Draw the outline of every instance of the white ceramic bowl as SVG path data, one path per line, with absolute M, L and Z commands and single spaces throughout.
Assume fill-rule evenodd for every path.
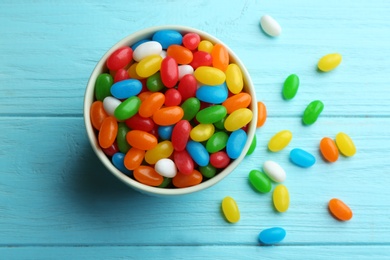
M 93 71 L 89 79 L 86 90 L 84 100 L 84 120 L 88 137 L 93 149 L 100 160 L 111 173 L 123 182 L 137 191 L 151 195 L 162 196 L 171 196 L 188 194 L 203 190 L 216 184 L 226 177 L 238 166 L 245 156 L 250 146 L 255 133 L 257 121 L 257 104 L 254 86 L 249 74 L 244 65 L 234 52 L 223 42 L 211 35 L 200 30 L 184 26 L 170 25 L 147 28 L 136 32 L 126 37 L 118 42 L 109 49 L 99 61 Z M 90 119 L 90 110 L 91 104 L 95 101 L 94 92 L 95 82 L 100 73 L 107 72 L 106 61 L 110 54 L 122 46 L 129 46 L 143 39 L 151 38 L 152 35 L 159 30 L 175 30 L 182 33 L 193 32 L 199 34 L 202 40 L 207 40 L 215 44 L 220 43 L 224 45 L 228 50 L 230 57 L 230 62 L 234 62 L 241 68 L 244 80 L 244 91 L 250 94 L 252 98 L 250 108 L 253 113 L 253 118 L 248 127 L 248 140 L 240 156 L 234 160 L 224 169 L 212 178 L 201 183 L 195 186 L 184 188 L 162 188 L 147 186 L 127 176 L 121 172 L 112 164 L 110 159 L 103 152 L 98 143 L 97 136 L 92 126 Z

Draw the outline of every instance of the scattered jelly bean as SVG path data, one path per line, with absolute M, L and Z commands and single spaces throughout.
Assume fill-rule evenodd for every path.
M 183 151 L 186 147 L 187 143 L 189 139 L 192 128 L 191 124 L 186 120 L 181 120 L 173 127 L 171 140 L 173 147 L 176 151 Z
M 203 176 L 203 177 L 208 179 L 213 178 L 216 174 L 217 171 L 215 167 L 210 164 L 206 165 L 208 166 L 203 166 L 199 167 L 199 170 Z
M 157 92 L 152 94 L 141 103 L 139 109 L 139 115 L 146 118 L 149 117 L 150 117 L 161 108 L 165 101 L 165 95 L 159 92 Z
M 193 141 L 200 142 L 206 141 L 214 134 L 215 130 L 215 128 L 213 124 L 199 124 L 192 128 L 192 129 L 190 132 L 190 136 Z
M 196 115 L 196 120 L 197 118 L 198 122 L 205 124 L 209 124 L 214 123 L 220 120 L 226 116 L 227 112 L 225 107 L 221 105 L 215 105 L 203 109 L 199 111 Z
M 251 143 L 250 148 L 249 147 L 247 154 L 245 155 L 250 155 L 255 151 L 257 144 L 257 139 L 256 135 L 255 135 Z
M 157 138 L 153 135 L 147 132 L 139 130 L 131 130 L 127 133 L 126 138 L 127 142 L 133 147 L 143 150 L 148 150 L 152 149 L 156 146 L 158 142 Z
M 113 144 L 115 140 L 117 133 L 118 129 L 118 125 L 116 120 L 114 117 L 110 116 L 106 118 L 105 118 L 102 123 L 100 129 L 98 137 L 99 145 L 103 148 L 107 148 Z
M 95 96 L 98 101 L 103 101 L 106 97 L 110 96 L 110 89 L 113 84 L 113 78 L 110 74 L 106 73 L 101 73 L 97 78 L 95 84 Z
M 229 54 L 227 48 L 223 45 L 219 43 L 218 43 L 214 45 L 211 52 L 212 59 L 212 63 L 213 67 L 217 68 L 225 72 L 229 64 Z
M 116 152 L 112 157 L 112 162 L 115 167 L 123 173 L 127 175 L 132 175 L 132 171 L 128 170 L 124 165 L 124 160 L 125 154 L 120 152 Z
M 269 177 L 264 173 L 258 170 L 251 170 L 249 174 L 249 181 L 254 188 L 258 191 L 262 193 L 267 193 L 271 191 L 272 187 L 271 181 Z
M 226 151 L 228 155 L 231 159 L 236 159 L 240 156 L 247 141 L 247 135 L 245 131 L 241 129 L 232 132 L 229 137 L 226 146 Z
M 223 84 L 215 86 L 210 86 L 204 85 L 198 88 L 196 92 L 196 97 L 201 101 L 213 104 L 220 104 L 224 102 L 227 99 L 228 95 L 228 90 L 225 83 L 223 83 Z
M 166 177 L 171 178 L 175 177 L 177 173 L 177 169 L 175 164 L 171 159 L 167 158 L 163 158 L 159 160 L 158 160 L 155 165 L 155 171 L 162 176 Z
M 169 187 L 172 182 L 172 178 L 163 177 L 163 182 L 158 186 L 157 187 L 161 188 L 165 188 Z
M 203 178 L 202 174 L 198 171 L 196 170 L 192 170 L 194 171 L 190 174 L 186 174 L 178 173 L 172 180 L 173 185 L 178 188 L 184 188 L 194 186 L 199 184 L 202 182 Z
M 119 123 L 118 124 L 118 130 L 116 139 L 119 151 L 124 154 L 126 154 L 131 147 L 128 143 L 126 139 L 126 136 L 130 129 L 125 123 L 121 122 Z
M 142 165 L 133 170 L 133 174 L 134 178 L 141 183 L 145 184 L 149 186 L 158 186 L 162 184 L 164 180 L 163 176 L 156 172 L 154 168 L 149 166 Z
M 265 15 L 261 17 L 260 22 L 261 27 L 266 34 L 270 36 L 275 37 L 279 36 L 281 33 L 281 27 L 277 21 L 269 15 Z
M 185 47 L 180 45 L 177 45 L 173 44 L 175 45 L 170 45 L 167 50 L 167 56 L 169 56 L 175 59 L 178 65 L 179 64 L 188 64 L 192 61 L 193 57 L 193 55 L 191 51 Z
M 167 56 L 168 57 L 164 58 L 161 64 L 160 75 L 161 73 L 161 79 L 163 83 L 167 88 L 171 88 L 175 86 L 177 83 L 179 78 L 179 74 L 178 67 L 176 60 L 174 58 Z
M 249 123 L 252 119 L 253 118 L 253 114 L 251 110 L 247 108 L 242 108 L 234 111 L 227 117 L 224 123 L 225 129 L 228 131 L 235 131 L 243 127 Z
M 116 72 L 114 78 L 114 83 L 119 82 L 123 80 L 129 79 L 129 75 L 127 70 L 122 68 L 117 71 Z
M 195 51 L 193 55 L 193 59 L 191 63 L 190 62 L 190 66 L 192 66 L 194 70 L 201 66 L 212 66 L 212 57 L 210 53 L 203 51 Z
M 178 106 L 173 106 L 169 107 L 165 107 L 158 110 L 153 114 L 153 119 L 155 123 L 159 125 L 164 126 L 175 124 L 178 122 L 183 118 L 184 112 L 182 108 Z
M 329 162 L 333 162 L 337 161 L 339 156 L 339 152 L 337 147 L 335 143 L 332 139 L 328 137 L 324 137 L 320 142 L 320 150 L 323 157 L 324 158 Z
M 219 131 L 215 133 L 207 140 L 206 147 L 206 149 L 210 154 L 213 153 L 220 151 L 226 147 L 227 142 L 229 138 L 229 135 L 226 133 L 222 131 Z
M 319 60 L 318 65 L 318 69 L 324 72 L 326 72 L 330 71 L 334 69 L 340 64 L 342 60 L 342 56 L 338 53 L 331 53 L 333 54 L 328 54 L 324 56 Z
M 181 104 L 182 98 L 180 93 L 177 89 L 173 88 L 172 89 L 168 89 L 165 93 L 165 101 L 164 105 L 167 106 L 177 106 Z
M 197 80 L 201 83 L 205 85 L 209 85 L 214 86 L 219 85 L 225 82 L 226 77 L 225 73 L 221 70 L 217 68 L 205 66 L 200 66 L 194 71 L 194 75 Z
M 183 102 L 192 97 L 195 97 L 197 89 L 197 82 L 195 78 L 192 74 L 190 74 L 183 76 L 183 77 L 178 84 L 177 90 L 180 92 Z
M 263 169 L 264 173 L 266 173 L 269 178 L 275 182 L 283 182 L 286 178 L 286 173 L 282 167 L 277 163 L 273 161 L 265 161 L 263 165 Z
M 310 167 L 314 165 L 316 161 L 315 157 L 310 153 L 302 149 L 298 148 L 295 148 L 290 151 L 290 155 L 289 155 L 291 162 L 292 162 L 296 165 L 301 167 L 306 168 Z
M 258 128 L 264 125 L 265 122 L 267 117 L 267 110 L 265 104 L 259 101 L 260 102 L 257 102 L 258 117 L 257 120 L 257 128 Z
M 159 137 L 163 140 L 170 140 L 172 135 L 173 127 L 175 126 L 171 125 L 168 125 L 170 126 L 159 126 L 158 129 L 158 133 Z
M 189 65 L 179 65 L 178 68 L 178 80 L 180 80 L 186 75 L 190 75 L 188 74 L 192 75 L 194 71 L 193 67 Z
M 114 115 L 118 120 L 125 120 L 135 115 L 138 111 L 141 103 L 140 99 L 136 96 L 132 96 L 134 97 L 131 97 L 122 102 L 115 110 Z
M 141 77 L 145 78 L 150 76 L 154 74 L 160 70 L 162 64 L 162 60 L 163 60 L 161 56 L 157 54 L 153 55 L 151 55 L 146 57 L 140 61 L 136 67 L 136 73 Z
M 141 44 L 134 50 L 133 55 L 133 59 L 137 62 L 139 62 L 145 58 L 149 56 L 159 55 L 161 53 L 162 49 L 162 47 L 160 43 L 155 41 L 148 41 Z
M 227 221 L 231 223 L 235 223 L 239 221 L 240 219 L 240 212 L 237 204 L 235 200 L 231 197 L 227 196 L 222 201 L 222 210 L 225 217 Z
M 268 149 L 273 152 L 277 152 L 285 148 L 290 142 L 293 136 L 291 131 L 287 130 L 282 130 L 274 135 L 270 140 L 268 143 Z
M 353 141 L 352 140 L 346 133 L 341 132 L 336 135 L 336 144 L 341 154 L 348 157 L 353 156 L 356 152 L 356 147 Z
M 200 102 L 197 98 L 193 97 L 190 98 L 189 97 L 186 101 L 185 100 L 181 106 L 184 112 L 183 119 L 186 120 L 190 121 L 196 116 L 200 109 Z
M 347 221 L 351 219 L 353 215 L 352 211 L 349 207 L 349 206 L 339 199 L 335 198 L 334 198 L 330 200 L 328 204 L 328 208 L 333 217 L 341 221 Z
M 271 245 L 279 243 L 284 239 L 286 235 L 286 231 L 283 228 L 279 227 L 272 227 L 274 228 L 265 229 L 262 231 L 260 233 L 258 237 L 259 242 L 265 245 Z
M 129 170 L 133 170 L 140 166 L 145 156 L 145 151 L 134 147 L 133 147 L 129 149 L 129 150 L 126 154 L 124 159 L 124 163 L 125 167 Z
M 290 198 L 288 190 L 286 186 L 282 184 L 278 184 L 275 188 L 273 192 L 273 202 L 275 209 L 279 212 L 284 212 L 288 210 L 290 202 Z
M 184 151 L 174 151 L 173 155 L 173 159 L 177 168 L 180 173 L 185 174 L 190 174 L 193 172 L 194 168 L 194 164 L 193 160 L 189 154 L 186 150 L 182 150 Z
M 314 100 L 316 101 L 312 101 L 306 108 L 303 115 L 303 123 L 306 125 L 310 125 L 314 123 L 318 118 L 322 111 L 323 111 L 324 105 L 320 100 Z
M 124 46 L 114 51 L 108 58 L 106 62 L 107 68 L 114 71 L 123 68 L 127 65 L 129 64 L 133 57 L 133 51 L 130 47 L 126 46 Z
M 187 142 L 186 148 L 188 153 L 190 154 L 194 161 L 195 162 L 200 166 L 205 166 L 209 164 L 209 154 L 206 149 L 201 143 L 190 140 L 190 141 Z
M 241 93 L 234 95 L 233 95 L 225 100 L 222 104 L 222 105 L 226 107 L 228 115 L 229 114 L 230 114 L 236 110 L 242 108 L 247 108 L 250 104 L 252 99 L 250 95 L 248 93 L 242 92 Z
M 118 99 L 126 99 L 133 96 L 137 95 L 141 92 L 142 88 L 142 84 L 139 80 L 135 79 L 128 79 L 126 80 L 120 81 L 112 85 L 110 90 L 112 95 L 113 96 Z
M 145 160 L 148 164 L 153 165 L 159 160 L 163 158 L 167 158 L 171 156 L 174 150 L 172 143 L 168 140 L 164 140 L 166 141 L 159 142 L 153 149 L 146 151 L 145 156 Z
M 187 33 L 183 36 L 182 41 L 183 45 L 188 49 L 192 51 L 196 49 L 198 46 L 200 42 L 200 36 L 198 34 L 194 33 Z
M 211 53 L 214 45 L 210 41 L 206 40 L 202 40 L 202 42 L 201 40 L 198 46 L 198 51 L 203 51 L 209 53 Z
M 103 104 L 103 103 L 104 102 L 96 100 L 98 101 L 93 102 L 90 109 L 90 115 L 92 126 L 97 130 L 99 130 L 103 121 L 108 115 L 104 109 Z
M 230 162 L 230 158 L 226 152 L 224 151 L 219 151 L 210 155 L 210 164 L 214 167 L 218 169 L 226 168 L 229 164 Z
M 284 98 L 284 99 L 289 100 L 294 98 L 297 93 L 299 86 L 300 83 L 299 78 L 296 74 L 290 74 L 286 79 L 283 86 L 282 94 Z
M 152 38 L 153 41 L 156 41 L 160 43 L 163 49 L 167 49 L 169 46 L 174 44 L 181 45 L 182 43 L 183 37 L 180 33 L 180 32 L 173 30 L 162 30 L 155 32 Z

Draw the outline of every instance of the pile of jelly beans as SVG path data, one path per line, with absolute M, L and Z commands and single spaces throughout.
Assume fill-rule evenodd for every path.
M 241 69 L 238 65 L 231 61 L 227 48 L 219 42 L 215 44 L 191 32 L 183 34 L 174 30 L 162 30 L 154 33 L 151 38 L 142 40 L 131 46 L 123 46 L 114 51 L 106 60 L 106 70 L 97 77 L 95 85 L 95 99 L 90 110 L 91 122 L 97 133 L 98 143 L 115 167 L 128 176 L 146 185 L 164 188 L 182 188 L 196 185 L 214 176 L 240 156 L 247 141 L 247 128 L 253 116 L 250 106 L 252 99 L 247 92 Z

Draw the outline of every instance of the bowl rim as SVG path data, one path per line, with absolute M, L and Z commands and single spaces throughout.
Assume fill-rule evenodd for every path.
M 116 43 L 101 57 L 90 75 L 85 92 L 83 107 L 84 121 L 89 141 L 95 153 L 100 160 L 111 173 L 124 183 L 138 191 L 149 195 L 168 196 L 184 195 L 207 189 L 218 183 L 230 174 L 241 162 L 244 158 L 251 145 L 252 141 L 255 136 L 257 121 L 257 102 L 255 88 L 248 71 L 243 63 L 230 47 L 217 38 L 204 31 L 187 26 L 177 25 L 161 25 L 142 29 L 128 35 Z M 98 141 L 90 120 L 90 109 L 91 105 L 94 101 L 94 94 L 95 82 L 98 75 L 103 72 L 108 56 L 120 47 L 126 46 L 130 46 L 142 39 L 150 38 L 155 32 L 160 30 L 174 30 L 182 33 L 193 32 L 199 34 L 203 40 L 209 40 L 214 44 L 219 43 L 225 46 L 228 51 L 230 60 L 237 64 L 240 68 L 244 79 L 245 92 L 249 93 L 252 97 L 250 108 L 253 114 L 252 120 L 249 124 L 247 134 L 247 141 L 240 156 L 236 159 L 231 161 L 228 166 L 212 178 L 197 185 L 184 188 L 161 188 L 149 186 L 141 183 L 131 178 L 118 170 L 104 153 L 98 144 Z

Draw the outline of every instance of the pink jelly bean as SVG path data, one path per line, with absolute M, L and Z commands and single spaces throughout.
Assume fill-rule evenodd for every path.
M 161 75 L 161 79 L 164 85 L 168 88 L 173 88 L 176 84 L 178 81 L 179 73 L 178 69 L 178 65 L 175 59 L 169 56 L 168 56 L 163 59 L 163 60 L 161 64 L 160 75 Z
M 194 33 L 188 33 L 183 36 L 182 42 L 185 47 L 190 50 L 195 50 L 198 46 L 200 42 L 200 36 L 198 34 Z
M 118 70 L 115 74 L 114 78 L 114 82 L 118 82 L 124 80 L 129 79 L 129 75 L 127 71 L 128 70 L 126 70 L 122 68 Z
M 147 132 L 148 132 L 152 131 L 155 125 L 154 121 L 150 118 L 149 117 L 145 118 L 146 117 L 142 117 L 138 114 L 135 114 L 134 116 L 130 118 L 125 121 L 126 125 L 131 129 L 136 130 L 141 130 Z
M 184 151 L 174 151 L 173 155 L 173 159 L 177 168 L 180 173 L 188 175 L 192 173 L 194 169 L 194 163 L 192 158 L 186 150 L 182 150 Z
M 181 104 L 182 98 L 180 93 L 177 89 L 173 88 L 172 89 L 168 89 L 165 93 L 165 101 L 164 105 L 167 106 L 177 106 Z
M 187 120 L 180 120 L 174 127 L 172 131 L 171 141 L 173 146 L 174 150 L 179 151 L 183 151 L 186 147 L 188 140 L 189 140 L 190 132 L 192 128 L 190 124 Z
M 118 49 L 111 54 L 108 58 L 106 64 L 108 68 L 108 69 L 113 70 L 115 71 L 125 67 L 129 64 L 132 59 L 133 55 L 133 51 L 130 47 L 126 46 L 125 46 Z
M 191 97 L 195 97 L 196 96 L 197 86 L 197 81 L 195 77 L 191 74 L 188 74 L 184 76 L 183 77 L 180 81 L 177 89 L 180 93 L 182 98 L 182 101 L 184 101 Z
M 226 152 L 222 151 L 221 151 L 214 153 L 210 155 L 210 164 L 216 168 L 224 168 L 230 163 L 230 159 Z
M 195 51 L 193 55 L 193 59 L 190 64 L 194 69 L 194 70 L 201 66 L 212 66 L 212 57 L 210 53 L 203 51 Z

